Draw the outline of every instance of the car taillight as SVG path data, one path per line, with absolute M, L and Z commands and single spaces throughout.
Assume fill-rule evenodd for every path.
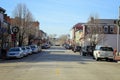
M 100 52 L 97 53 L 100 54 Z

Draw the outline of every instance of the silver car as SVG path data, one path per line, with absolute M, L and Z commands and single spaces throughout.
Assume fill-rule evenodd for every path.
M 23 47 L 21 47 L 23 51 L 25 57 L 26 56 L 29 54 L 27 49 L 24 45 Z
M 97 60 L 97 61 L 101 59 L 112 60 L 114 59 L 113 50 L 113 48 L 109 46 L 101 45 L 96 45 L 96 47 L 94 51 L 94 55 L 93 53 L 95 59 Z
M 28 54 L 32 54 L 32 50 L 30 46 L 26 46 L 26 47 Z
M 33 53 L 38 53 L 39 49 L 37 45 L 30 45 L 31 48 Z
M 8 52 L 7 53 L 7 58 L 22 58 L 24 55 L 23 51 L 21 47 L 13 47 L 15 48 L 10 48 Z

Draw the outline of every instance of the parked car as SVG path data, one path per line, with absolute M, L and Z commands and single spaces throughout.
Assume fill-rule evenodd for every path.
M 76 52 L 80 52 L 81 50 L 81 46 L 73 46 L 72 49 L 72 51 Z
M 33 53 L 38 53 L 39 51 L 39 49 L 37 45 L 30 45 L 31 48 Z
M 89 55 L 93 56 L 94 46 L 84 46 L 80 49 L 82 50 L 80 51 L 83 56 Z
M 8 52 L 7 53 L 7 58 L 22 58 L 24 55 L 24 53 L 21 47 L 13 47 L 15 48 L 10 48 Z
M 68 44 L 66 44 L 63 46 L 67 49 L 72 49 L 72 46 Z
M 38 52 L 41 52 L 42 50 L 41 44 L 39 47 L 38 45 Z
M 47 45 L 43 44 L 42 47 L 42 49 L 47 49 L 48 48 Z
M 42 47 L 42 49 L 46 49 L 50 48 L 50 44 L 43 44 Z
M 107 59 L 112 60 L 114 59 L 113 48 L 109 46 L 101 45 L 97 45 L 94 51 L 94 57 L 97 61 L 101 59 L 104 59 L 109 60 Z
M 24 56 L 27 56 L 29 54 L 27 48 L 24 46 L 20 47 L 22 48 Z
M 52 46 L 50 44 L 46 44 L 47 48 L 50 48 Z
M 30 46 L 26 46 L 28 54 L 32 54 L 32 50 Z

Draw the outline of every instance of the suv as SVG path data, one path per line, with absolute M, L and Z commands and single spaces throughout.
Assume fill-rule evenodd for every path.
M 72 51 L 76 52 L 80 52 L 81 48 L 81 46 L 73 46 L 72 49 Z
M 114 59 L 113 51 L 113 48 L 109 46 L 99 45 L 97 45 L 94 51 L 94 55 L 93 53 L 95 59 L 97 60 L 97 61 L 101 59 L 104 59 L 109 60 L 107 59 L 112 60 Z
M 93 56 L 93 54 L 94 46 L 85 46 L 81 48 L 81 54 L 84 56 L 89 55 Z

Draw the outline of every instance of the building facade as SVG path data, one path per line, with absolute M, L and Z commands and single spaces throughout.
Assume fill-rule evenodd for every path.
M 117 49 L 117 29 L 118 29 L 117 25 L 113 22 L 117 19 L 98 19 L 98 23 L 90 24 L 87 23 L 82 25 L 84 27 L 83 30 L 83 34 L 84 36 L 81 41 L 83 41 L 82 45 L 87 46 L 85 45 L 90 45 L 94 46 L 98 44 L 102 45 L 106 45 L 111 46 L 115 49 Z M 120 44 L 120 39 L 119 42 Z
M 81 45 L 80 39 L 82 35 L 83 31 L 83 26 L 81 25 L 85 23 L 78 23 L 74 25 L 70 32 L 71 32 L 70 35 L 70 41 L 72 45 Z
M 9 16 L 8 17 L 6 13 L 5 15 L 5 8 L 4 10 L 1 6 L 0 9 L 0 55 L 1 57 L 1 52 L 3 49 L 7 51 L 10 47 L 11 45 L 10 46 L 11 38 L 11 34 L 10 36 L 11 32 L 10 29 Z

